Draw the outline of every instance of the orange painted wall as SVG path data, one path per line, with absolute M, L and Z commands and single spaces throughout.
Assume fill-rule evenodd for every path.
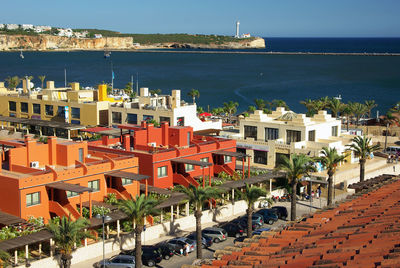
M 20 216 L 20 205 L 19 190 L 18 179 L 13 179 L 6 176 L 0 173 L 0 179 L 1 183 L 0 192 L 0 209 L 5 212 L 12 214 L 16 216 Z

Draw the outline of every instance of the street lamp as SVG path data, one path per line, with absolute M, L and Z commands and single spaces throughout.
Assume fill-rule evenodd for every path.
M 95 217 L 95 218 L 100 219 L 102 219 L 102 230 L 103 246 L 103 265 L 105 265 L 105 234 L 104 229 L 105 225 L 105 221 L 109 221 L 113 219 L 110 216 L 106 215 L 104 215 L 104 209 L 102 212 L 102 215 L 98 214 Z

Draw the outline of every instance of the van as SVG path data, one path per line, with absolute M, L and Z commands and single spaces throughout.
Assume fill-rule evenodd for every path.
M 395 154 L 400 155 L 400 146 L 390 146 L 386 148 L 385 152 L 389 154 Z

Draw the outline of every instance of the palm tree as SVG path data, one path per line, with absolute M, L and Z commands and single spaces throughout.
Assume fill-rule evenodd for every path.
M 38 76 L 38 77 L 41 82 L 41 87 L 43 90 L 44 84 L 44 83 L 46 76 L 45 75 L 42 75 Z
M 238 105 L 239 106 L 238 102 L 229 101 L 228 103 L 224 102 L 224 106 L 223 108 L 228 115 L 229 120 L 230 122 L 231 118 L 232 114 L 236 113 L 237 109 Z
M 9 253 L 2 250 L 0 250 L 0 268 L 7 267 L 9 263 L 9 261 L 11 257 Z
M 325 101 L 324 101 L 320 99 L 316 100 L 313 100 L 313 109 L 315 113 L 319 113 L 317 112 L 323 110 L 326 108 L 326 104 Z
M 374 100 L 366 100 L 364 105 L 368 115 L 368 118 L 371 118 L 371 113 L 372 109 L 378 106 L 375 102 Z
M 254 106 L 248 106 L 247 112 L 248 111 L 249 113 L 253 113 L 258 109 Z
M 56 247 L 60 250 L 61 255 L 61 259 L 60 268 L 69 268 L 71 265 L 72 253 L 75 247 L 75 244 L 86 238 L 95 238 L 87 231 L 83 230 L 89 226 L 89 221 L 85 218 L 80 218 L 75 221 L 71 220 L 69 216 L 68 218 L 63 216 L 58 223 L 50 222 L 47 227 L 48 229 L 53 235 Z
M 392 125 L 398 126 L 399 121 L 398 117 L 394 116 L 393 115 L 390 109 L 386 114 L 384 118 L 383 119 L 383 123 L 386 127 L 385 134 L 385 140 L 384 149 L 386 152 L 387 144 L 387 137 L 389 133 L 389 127 L 394 126 Z
M 306 107 L 307 111 L 307 116 L 311 116 L 315 114 L 314 105 L 314 101 L 311 99 L 307 99 L 303 101 L 300 101 L 300 104 L 302 104 Z
M 332 117 L 337 118 L 338 115 L 344 108 L 343 104 L 339 99 L 335 98 L 330 98 L 328 104 L 328 106 L 332 113 Z
M 192 89 L 188 92 L 188 96 L 192 97 L 193 101 L 193 105 L 195 102 L 196 97 L 199 98 L 200 96 L 200 94 L 198 90 L 196 89 Z
M 327 96 L 323 97 L 322 96 L 319 100 L 321 103 L 323 108 L 320 110 L 324 110 L 329 107 L 330 98 Z
M 220 115 L 224 113 L 224 109 L 220 107 L 216 107 L 218 108 L 213 108 L 211 111 L 212 114 L 215 115 Z
M 366 107 L 364 104 L 356 102 L 353 103 L 349 102 L 349 106 L 351 110 L 353 115 L 356 117 L 356 125 L 358 126 L 360 118 L 367 112 Z
M 150 94 L 153 95 L 158 94 L 156 95 L 160 95 L 162 92 L 162 90 L 161 89 L 153 89 L 155 90 L 150 90 Z
M 263 110 L 265 108 L 266 104 L 264 100 L 262 99 L 255 99 L 254 101 L 257 108 L 257 110 Z
M 197 108 L 197 113 L 199 114 L 204 113 L 204 111 L 203 107 L 199 106 Z
M 277 167 L 278 170 L 282 170 L 286 172 L 286 175 L 291 186 L 291 219 L 292 221 L 296 220 L 296 199 L 297 195 L 296 195 L 298 180 L 304 176 L 310 174 L 308 173 L 316 170 L 312 163 L 312 159 L 307 156 L 303 154 L 294 154 L 289 158 L 283 155 L 282 159 L 282 163 Z
M 15 90 L 18 85 L 20 84 L 21 80 L 18 76 L 16 76 L 10 77 L 10 76 L 5 79 L 8 85 L 8 88 L 11 90 Z
M 181 185 L 177 185 L 173 190 L 181 192 L 186 195 L 186 200 L 190 203 L 194 205 L 195 210 L 194 214 L 196 221 L 196 232 L 197 254 L 197 259 L 202 259 L 202 231 L 201 224 L 202 208 L 204 203 L 210 199 L 219 197 L 222 192 L 219 188 L 215 187 L 207 186 L 203 188 L 202 186 L 196 187 L 190 184 L 188 188 Z
M 337 165 L 342 161 L 344 160 L 347 155 L 339 155 L 336 149 L 337 148 L 333 148 L 323 147 L 321 152 L 322 156 L 321 157 L 317 157 L 316 160 L 321 162 L 322 165 L 327 169 L 328 179 L 328 197 L 327 202 L 328 206 L 332 204 L 333 176 L 335 174 Z
M 368 157 L 370 157 L 371 153 L 372 153 L 380 149 L 380 145 L 372 145 L 372 143 L 371 138 L 369 138 L 365 136 L 361 137 L 362 136 L 358 136 L 351 139 L 352 143 L 350 145 L 346 145 L 351 149 L 355 156 L 359 158 L 360 168 L 360 182 L 364 181 L 365 173 L 365 164 Z
M 262 188 L 254 186 L 249 187 L 249 184 L 245 183 L 246 189 L 245 187 L 245 192 L 239 192 L 241 196 L 246 202 L 248 207 L 246 211 L 247 215 L 247 221 L 248 225 L 247 230 L 247 237 L 250 238 L 252 234 L 252 216 L 254 209 L 254 203 L 261 197 L 266 195 L 266 190 Z
M 350 116 L 352 115 L 352 112 L 350 107 L 349 104 L 344 104 L 344 105 L 343 109 L 341 113 L 345 116 L 346 116 L 346 119 L 347 131 L 349 131 Z
M 278 107 L 284 107 L 286 111 L 287 110 L 290 110 L 289 106 L 287 104 L 284 100 L 276 99 L 275 99 L 271 101 L 270 106 L 270 107 L 272 110 L 277 108 Z
M 135 236 L 135 268 L 142 268 L 142 259 L 141 261 L 142 250 L 141 233 L 143 232 L 144 224 L 145 217 L 159 214 L 159 210 L 155 208 L 159 203 L 159 201 L 151 197 L 146 196 L 142 193 L 140 196 L 136 196 L 136 198 L 131 197 L 131 199 L 126 200 L 122 200 L 119 205 L 119 209 L 125 213 L 132 222 L 134 228 Z

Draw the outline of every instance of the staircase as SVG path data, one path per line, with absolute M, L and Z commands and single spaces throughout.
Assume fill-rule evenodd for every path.
M 229 166 L 225 165 L 215 165 L 214 168 L 214 173 L 216 174 L 220 174 L 218 173 L 224 172 L 231 176 L 232 176 L 234 172 Z
M 123 194 L 117 190 L 113 188 L 107 188 L 107 193 L 111 193 L 115 194 L 117 199 L 120 199 L 125 200 L 130 199 L 130 196 L 125 190 L 126 194 Z M 126 196 L 127 195 L 129 196 Z
M 191 184 L 197 187 L 199 184 L 196 180 L 189 175 L 186 176 L 186 177 L 181 174 L 178 174 L 174 173 L 173 176 L 173 183 L 175 184 L 179 184 L 184 186 L 187 187 Z
M 79 212 L 74 208 L 73 208 L 71 204 L 69 202 L 67 205 L 63 206 L 59 203 L 55 201 L 49 201 L 49 211 L 56 214 L 57 216 L 62 217 L 62 216 L 69 217 L 72 219 L 70 220 L 75 220 L 79 218 L 80 216 Z

